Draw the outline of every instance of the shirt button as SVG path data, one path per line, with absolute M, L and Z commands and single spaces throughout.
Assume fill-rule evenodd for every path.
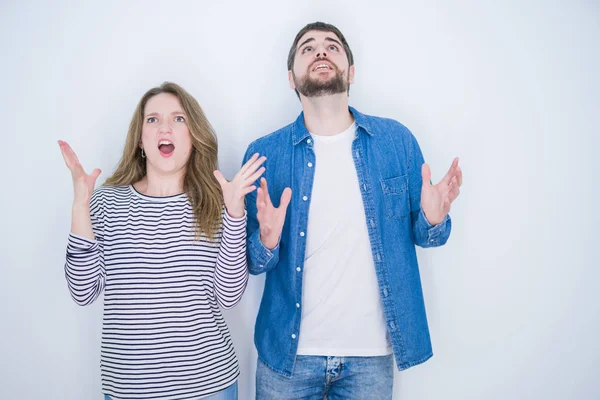
M 372 218 L 370 221 L 370 225 L 373 227 L 375 227 L 375 224 Z
M 296 339 L 296 335 L 294 334 L 291 335 L 292 339 Z
M 309 168 L 313 166 L 314 165 L 310 162 L 307 164 Z
M 307 142 L 309 144 L 312 142 L 311 139 L 308 139 Z
M 299 308 L 300 308 L 300 304 L 298 303 L 296 303 L 296 307 Z
M 301 270 L 300 266 L 299 268 L 298 266 L 296 269 L 297 272 L 300 272 Z
M 394 322 L 391 322 L 390 324 L 390 328 L 393 329 L 395 329 L 395 325 Z
M 305 233 L 304 232 L 300 232 L 300 236 L 303 237 L 305 236 Z
M 384 287 L 383 292 L 384 297 L 387 297 L 388 293 L 387 289 L 385 288 Z
M 308 197 L 307 196 L 303 196 L 303 200 L 306 201 L 308 200 Z

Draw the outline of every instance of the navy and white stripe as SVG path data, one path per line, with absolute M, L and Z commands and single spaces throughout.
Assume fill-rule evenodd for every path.
M 90 240 L 71 234 L 68 241 L 65 270 L 69 289 L 76 304 L 89 305 L 104 291 L 104 310 L 101 354 L 102 390 L 114 399 L 158 399 L 173 400 L 196 399 L 220 391 L 233 383 L 239 374 L 239 368 L 228 329 L 219 307 L 231 308 L 240 300 L 248 280 L 246 260 L 246 217 L 236 219 L 223 212 L 222 224 L 215 239 L 195 239 L 193 210 L 186 194 L 167 197 L 144 196 L 131 186 L 115 187 L 104 186 L 95 191 L 89 204 L 95 240 Z

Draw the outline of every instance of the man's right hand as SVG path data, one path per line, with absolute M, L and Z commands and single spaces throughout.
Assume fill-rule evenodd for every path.
M 263 245 L 270 250 L 274 249 L 277 245 L 282 232 L 288 206 L 291 200 L 292 190 L 288 187 L 282 193 L 279 207 L 274 207 L 271 201 L 267 186 L 267 182 L 265 178 L 261 178 L 260 186 L 257 190 L 256 204 L 257 208 L 257 219 L 259 223 L 260 231 L 260 239 Z

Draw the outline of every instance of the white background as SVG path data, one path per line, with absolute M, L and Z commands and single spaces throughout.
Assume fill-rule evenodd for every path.
M 396 375 L 393 399 L 600 399 L 599 270 L 594 245 L 598 245 L 598 120 L 600 112 L 600 4 L 595 1 L 418 1 L 265 1 L 259 2 L 207 1 L 35 2 L 3 0 L 0 6 L 0 117 L 3 151 L 1 156 L 0 347 L 0 399 L 101 400 L 99 361 L 102 301 L 81 309 L 70 298 L 64 277 L 64 252 L 70 225 L 71 181 L 55 141 L 62 138 L 73 146 L 88 171 L 98 166 L 105 180 L 118 163 L 134 106 L 146 90 L 168 79 L 180 84 L 197 98 L 220 137 L 220 167 L 229 178 L 237 170 L 248 142 L 294 120 L 301 106 L 287 83 L 286 56 L 295 35 L 306 23 L 321 20 L 337 25 L 347 37 L 356 58 L 356 82 L 351 89 L 350 103 L 362 112 L 397 119 L 413 130 L 432 169 L 434 182 L 442 177 L 455 155 L 461 156 L 465 184 L 452 212 L 454 229 L 446 247 L 418 252 L 435 355 L 429 362 Z M 226 314 L 241 365 L 240 400 L 253 399 L 256 354 L 251 337 L 265 277 L 253 277 L 241 305 Z

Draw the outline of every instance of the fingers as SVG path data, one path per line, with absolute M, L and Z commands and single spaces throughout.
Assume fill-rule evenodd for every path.
M 81 165 L 79 160 L 75 153 L 69 145 L 65 143 L 66 154 L 70 162 L 73 166 L 79 166 Z
M 64 160 L 68 168 L 72 170 L 79 162 L 74 152 L 71 148 L 67 142 L 61 141 L 59 139 L 58 143 Z
M 71 168 L 69 160 L 67 153 L 66 146 L 66 142 L 58 141 L 59 146 L 61 151 L 61 154 L 64 160 L 66 165 L 69 169 Z
M 279 209 L 281 209 L 286 210 L 291 200 L 292 192 L 292 191 L 288 186 L 283 192 L 281 196 L 280 201 Z
M 431 173 L 429 165 L 426 163 L 425 162 L 422 166 L 422 177 L 423 185 L 430 185 L 431 183 Z
M 258 188 L 257 187 L 256 206 L 258 211 L 262 216 L 262 214 L 266 208 L 266 203 L 264 194 L 265 192 L 262 186 Z
M 240 169 L 240 173 L 243 178 L 246 179 L 255 173 L 260 166 L 266 161 L 266 156 L 261 156 L 263 157 L 258 158 L 246 168 L 243 172 Z M 252 182 L 256 181 L 256 179 L 255 178 Z
M 462 186 L 462 170 L 459 165 L 456 169 L 456 174 L 457 182 L 459 187 Z
M 449 187 L 450 189 L 447 196 L 448 200 L 449 199 L 450 203 L 454 201 L 458 196 L 460 193 L 460 187 L 458 183 L 458 178 L 455 176 L 452 180 L 450 185 Z
M 268 190 L 268 187 L 266 179 L 264 177 L 260 180 L 264 203 L 268 206 L 272 206 L 272 204 Z
M 249 167 L 252 163 L 254 163 L 259 156 L 259 153 L 256 153 L 252 155 L 252 156 L 241 168 L 239 172 L 242 173 L 244 173 Z
M 72 149 L 67 142 L 62 141 L 58 141 L 61 151 L 64 160 L 66 165 L 71 172 L 73 177 L 78 177 L 86 174 L 78 159 L 75 153 Z
M 456 169 L 458 167 L 459 161 L 459 157 L 455 157 L 451 166 L 451 169 Z
M 250 184 L 251 185 L 259 179 L 260 177 L 264 172 L 266 170 L 265 167 L 261 167 L 261 168 L 248 178 L 246 180 L 246 184 Z
M 243 175 L 258 158 L 259 157 L 259 153 L 254 153 L 251 158 L 240 168 L 239 173 Z
M 256 186 L 252 185 L 248 187 L 243 189 L 242 192 L 242 193 L 244 196 L 252 192 L 257 189 Z
M 260 166 L 267 160 L 264 156 L 259 158 L 258 153 L 255 153 L 242 167 L 231 181 L 231 182 L 226 179 L 220 171 L 214 171 L 214 175 L 224 191 L 228 183 L 229 185 L 245 195 L 255 190 L 254 184 L 266 170 L 266 168 Z M 264 195 L 268 196 L 268 191 L 264 191 Z M 262 200 L 267 200 L 267 204 L 269 204 L 270 200 L 264 199 Z
M 257 208 L 259 212 L 267 209 L 268 207 L 273 208 L 268 191 L 266 179 L 262 178 L 261 181 L 261 186 L 257 189 L 256 204 Z M 286 210 L 288 206 L 291 201 L 292 192 L 291 188 L 287 187 L 283 192 L 280 199 L 280 203 L 278 209 Z M 253 191 L 254 187 L 253 186 L 248 189 L 248 193 Z
M 441 182 L 442 182 L 447 185 L 449 185 L 452 178 L 456 175 L 456 171 L 458 167 L 459 158 L 457 156 L 453 161 L 447 173 L 444 177 Z
M 101 170 L 97 168 L 92 171 L 91 175 L 90 175 L 94 182 L 96 182 L 95 181 L 101 173 Z
M 223 189 L 223 186 L 227 184 L 228 182 L 223 175 L 219 170 L 214 170 L 213 173 L 218 182 L 221 186 Z

